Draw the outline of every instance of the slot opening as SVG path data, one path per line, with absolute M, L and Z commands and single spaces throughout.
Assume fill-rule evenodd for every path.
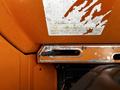
M 53 49 L 53 50 L 45 52 L 42 52 L 41 55 L 44 56 L 76 56 L 80 55 L 80 50 L 59 50 Z
M 116 60 L 120 60 L 120 53 L 117 53 L 113 55 L 113 59 Z

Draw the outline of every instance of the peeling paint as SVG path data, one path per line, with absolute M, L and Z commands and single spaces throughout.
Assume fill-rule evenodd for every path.
M 111 13 L 112 10 L 110 10 L 101 15 L 97 16 L 94 16 L 94 14 L 102 11 L 102 3 L 97 0 L 84 0 L 80 3 L 78 5 L 79 0 L 47 0 L 43 0 L 43 2 L 46 18 L 47 26 L 49 35 L 53 36 L 69 35 L 101 35 L 108 21 L 105 17 L 106 16 Z M 90 12 L 89 14 L 87 13 Z

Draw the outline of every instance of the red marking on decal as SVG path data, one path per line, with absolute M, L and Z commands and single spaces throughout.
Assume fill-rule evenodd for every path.
M 67 17 L 71 11 L 72 12 L 74 10 L 74 6 L 78 6 L 83 3 L 84 0 L 77 0 L 69 9 L 65 14 L 64 17 Z
M 84 34 L 84 35 L 92 32 L 93 30 L 94 29 L 90 29 L 85 33 Z
M 104 13 L 111 9 L 111 5 L 108 4 L 113 4 L 114 0 L 110 0 L 111 3 L 105 3 L 104 0 L 98 0 L 100 1 L 95 3 L 97 4 L 95 4 L 89 8 L 89 10 L 86 14 L 85 16 L 84 15 L 81 21 L 83 21 L 87 15 L 88 16 L 89 15 L 94 6 L 100 3 L 102 3 L 102 9 L 104 9 L 99 12 L 95 13 L 94 13 L 93 17 L 94 15 L 93 19 L 96 15 L 97 16 L 101 14 L 105 14 Z M 84 2 L 86 0 L 77 0 L 68 10 L 65 14 L 64 17 L 66 17 L 70 14 L 69 13 L 73 11 L 75 6 L 78 6 Z M 88 0 L 87 4 L 84 8 L 88 6 L 93 0 Z M 82 10 L 81 8 L 80 12 Z

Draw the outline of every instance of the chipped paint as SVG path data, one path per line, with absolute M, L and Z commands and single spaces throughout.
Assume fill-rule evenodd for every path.
M 49 35 L 53 36 L 69 35 L 101 35 L 108 21 L 105 17 L 106 16 L 111 13 L 112 10 L 110 10 L 106 12 L 105 13 L 98 16 L 95 16 L 93 15 L 102 11 L 102 3 L 97 0 L 81 0 L 81 4 L 80 2 L 79 4 L 80 0 L 47 0 L 43 0 L 43 2 L 46 18 L 47 26 Z M 90 12 L 89 14 L 87 13 Z

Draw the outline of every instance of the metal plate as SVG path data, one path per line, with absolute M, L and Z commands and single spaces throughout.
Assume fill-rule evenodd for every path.
M 38 53 L 38 62 L 41 63 L 109 63 L 120 62 L 119 60 L 114 60 L 113 58 L 114 54 L 120 53 L 120 46 L 118 45 L 106 45 L 108 46 L 104 45 L 83 45 L 85 46 L 79 45 L 44 45 L 46 46 L 42 46 Z M 49 56 L 51 55 L 47 56 L 43 56 L 41 55 L 43 51 L 44 52 L 52 51 L 53 50 L 80 50 L 80 55 L 72 56 L 73 55 L 69 56 L 51 56 L 53 55 Z

